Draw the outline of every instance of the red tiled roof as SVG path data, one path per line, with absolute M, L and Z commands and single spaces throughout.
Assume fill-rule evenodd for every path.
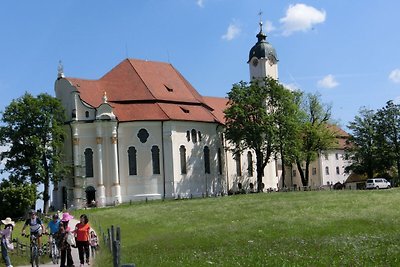
M 83 101 L 94 107 L 98 107 L 102 102 L 103 93 L 106 92 L 109 104 L 114 108 L 114 111 L 119 121 L 158 120 L 177 120 L 211 122 L 218 122 L 222 123 L 223 121 L 216 117 L 211 107 L 184 77 L 170 64 L 166 63 L 130 59 L 126 59 L 98 80 L 90 80 L 71 78 L 65 78 L 80 92 L 80 96 Z
M 224 111 L 228 106 L 228 102 L 229 102 L 228 98 L 214 97 L 203 97 L 203 98 L 206 102 L 213 110 L 212 112 L 214 115 L 220 122 L 225 123 L 225 116 Z

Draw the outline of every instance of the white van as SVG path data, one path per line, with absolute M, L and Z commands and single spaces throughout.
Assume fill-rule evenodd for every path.
M 383 178 L 375 178 L 371 179 L 368 179 L 366 182 L 366 189 L 389 189 L 391 186 L 390 182 Z

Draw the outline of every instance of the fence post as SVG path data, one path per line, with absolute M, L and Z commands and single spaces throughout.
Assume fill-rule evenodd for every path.
M 107 239 L 108 243 L 109 244 L 107 244 L 109 248 L 110 252 L 112 252 L 112 244 L 111 235 L 111 231 L 108 227 L 107 229 L 108 235 L 108 241 Z
M 116 229 L 116 240 L 121 241 L 120 227 L 118 226 Z
M 113 253 L 112 251 L 113 257 L 113 266 L 115 267 L 119 267 L 120 265 L 120 242 L 118 240 L 114 240 L 113 243 Z

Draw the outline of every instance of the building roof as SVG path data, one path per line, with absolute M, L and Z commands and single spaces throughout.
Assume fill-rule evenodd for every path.
M 340 149 L 344 149 L 349 146 L 348 142 L 347 142 L 350 135 L 338 126 L 336 125 L 331 124 L 330 126 L 329 124 L 329 129 L 333 132 L 336 138 L 336 144 L 335 148 Z
M 98 80 L 92 80 L 72 78 L 65 78 L 79 91 L 82 101 L 95 108 L 102 104 L 104 92 L 107 94 L 107 99 L 119 121 L 163 120 L 176 120 L 210 122 L 224 123 L 220 119 L 215 116 L 213 109 L 196 90 L 171 64 L 161 62 L 147 61 L 127 58 Z
M 274 63 L 278 61 L 276 52 L 272 45 L 267 42 L 266 39 L 267 36 L 262 32 L 262 24 L 260 21 L 260 31 L 257 35 L 258 40 L 256 44 L 252 47 L 249 53 L 249 57 L 248 62 L 254 57 L 259 58 L 257 59 L 265 58 Z

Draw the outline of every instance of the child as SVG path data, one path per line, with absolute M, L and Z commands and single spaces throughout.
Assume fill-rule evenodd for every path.
M 4 220 L 1 221 L 5 226 L 4 230 L 1 230 L 0 233 L 2 235 L 1 240 L 1 249 L 3 260 L 4 260 L 7 267 L 12 267 L 10 259 L 8 255 L 8 249 L 13 249 L 12 239 L 11 235 L 14 227 L 15 226 L 15 222 L 13 222 L 9 217 Z
M 96 233 L 93 231 L 91 231 L 90 234 L 90 244 L 92 256 L 93 258 L 95 254 L 96 249 L 97 251 L 98 245 L 98 239 Z

